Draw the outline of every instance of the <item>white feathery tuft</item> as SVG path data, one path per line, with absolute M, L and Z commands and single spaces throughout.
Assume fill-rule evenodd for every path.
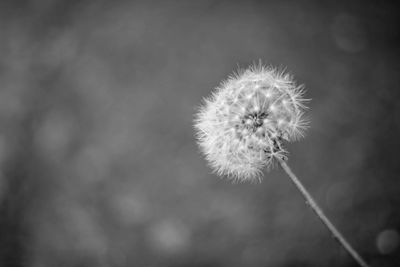
M 304 131 L 308 126 L 307 122 L 303 117 L 306 101 L 303 86 L 297 86 L 290 75 L 270 67 L 266 67 L 261 64 L 251 66 L 245 70 L 240 70 L 221 83 L 215 90 L 210 97 L 206 99 L 196 115 L 195 122 L 196 136 L 200 147 L 214 171 L 219 175 L 225 175 L 237 181 L 259 181 L 263 168 L 272 166 L 276 157 L 285 158 L 287 153 L 282 146 L 282 140 L 293 141 L 304 136 Z

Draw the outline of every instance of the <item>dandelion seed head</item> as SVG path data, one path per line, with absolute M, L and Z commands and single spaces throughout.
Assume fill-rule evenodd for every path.
M 196 115 L 195 124 L 196 134 L 199 146 L 213 169 L 219 175 L 225 175 L 235 180 L 242 181 L 254 181 L 259 179 L 263 168 L 270 168 L 277 157 L 283 158 L 287 154 L 282 144 L 283 140 L 290 142 L 296 140 L 304 135 L 304 131 L 307 127 L 307 122 L 303 117 L 304 104 L 307 100 L 303 98 L 304 91 L 302 86 L 297 86 L 290 75 L 260 64 L 254 65 L 231 76 L 217 87 L 210 97 L 206 99 Z

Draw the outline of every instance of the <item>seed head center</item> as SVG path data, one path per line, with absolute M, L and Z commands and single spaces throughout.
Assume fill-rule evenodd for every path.
M 263 120 L 268 117 L 268 116 L 269 115 L 264 112 L 254 112 L 256 113 L 251 113 L 245 116 L 245 120 L 244 120 L 248 127 L 254 130 L 254 131 L 256 130 L 263 125 Z

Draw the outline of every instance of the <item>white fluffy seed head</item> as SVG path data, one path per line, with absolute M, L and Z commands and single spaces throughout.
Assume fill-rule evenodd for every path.
M 304 91 L 302 86 L 297 86 L 290 75 L 259 64 L 240 71 L 231 76 L 218 87 L 199 109 L 195 119 L 196 136 L 200 147 L 214 171 L 221 175 L 226 175 L 230 178 L 240 181 L 258 181 L 264 167 L 271 167 L 276 157 L 284 158 L 286 153 L 282 146 L 282 140 L 293 141 L 303 136 L 304 131 L 307 127 L 307 123 L 303 118 L 304 105 L 307 100 L 303 98 Z

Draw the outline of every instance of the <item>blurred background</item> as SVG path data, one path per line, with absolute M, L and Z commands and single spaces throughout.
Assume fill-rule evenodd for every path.
M 265 64 L 287 68 L 307 90 L 306 97 L 312 99 L 307 115 L 312 123 L 305 140 L 286 145 L 290 153 L 289 164 L 334 223 L 371 266 L 400 266 L 400 166 L 399 162 L 400 110 L 399 10 L 395 1 L 114 1 L 41 0 L 8 1 L 0 1 L 0 266 L 82 266 L 194 267 L 285 266 L 356 266 L 307 206 L 284 172 L 278 168 L 264 174 L 261 184 L 233 184 L 214 175 L 199 151 L 194 139 L 193 116 L 202 99 L 234 70 L 262 60 Z

